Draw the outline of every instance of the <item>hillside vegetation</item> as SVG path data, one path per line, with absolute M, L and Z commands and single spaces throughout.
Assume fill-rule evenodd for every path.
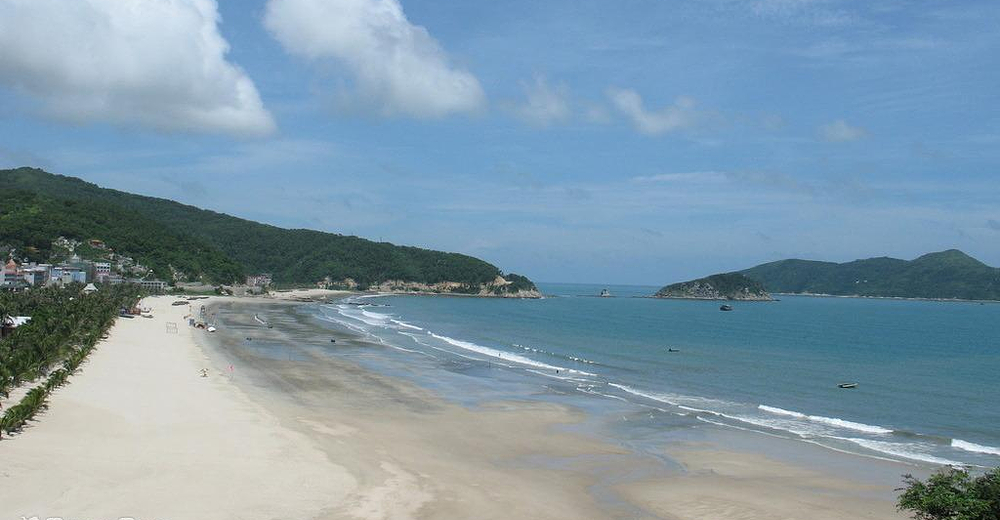
M 242 277 L 244 268 L 221 252 L 196 237 L 177 233 L 154 221 L 136 213 L 116 206 L 87 200 L 57 199 L 46 195 L 17 190 L 0 190 L 0 243 L 15 248 L 21 256 L 37 262 L 44 262 L 53 257 L 53 242 L 61 236 L 82 241 L 92 238 L 99 238 L 116 251 L 132 257 L 155 272 L 161 278 L 170 279 L 171 267 L 180 272 L 205 275 L 208 279 L 228 282 Z
M 0 170 L 0 183 L 11 192 L 4 205 L 21 200 L 16 209 L 5 213 L 4 225 L 0 230 L 0 244 L 30 245 L 42 250 L 56 232 L 82 239 L 100 237 L 116 250 L 150 266 L 169 264 L 179 269 L 196 271 L 216 282 L 232 282 L 247 273 L 271 273 L 276 283 L 307 284 L 326 279 L 336 282 L 352 279 L 361 289 L 391 281 L 403 281 L 429 285 L 450 283 L 449 292 L 478 293 L 484 291 L 499 295 L 535 291 L 535 285 L 525 277 L 509 276 L 509 284 L 493 285 L 494 279 L 505 274 L 494 265 L 470 256 L 372 241 L 357 237 L 302 229 L 284 229 L 182 204 L 169 200 L 136 195 L 100 187 L 75 178 L 52 174 L 33 168 Z M 129 226 L 117 226 L 115 222 L 125 220 L 142 228 L 141 232 L 128 233 Z M 57 219 L 58 224 L 45 224 L 45 219 Z
M 752 300 L 767 301 L 772 299 L 762 284 L 739 273 L 724 273 L 689 281 L 672 284 L 661 288 L 654 296 L 660 298 L 714 299 L 737 300 Z
M 761 283 L 771 292 L 892 297 L 984 300 L 1000 300 L 1000 269 L 990 267 L 960 251 L 953 249 L 924 255 L 912 261 L 883 257 L 838 263 L 789 259 L 763 264 L 740 272 Z

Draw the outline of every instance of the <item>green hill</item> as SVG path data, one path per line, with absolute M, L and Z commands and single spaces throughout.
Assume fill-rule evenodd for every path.
M 306 284 L 328 279 L 334 282 L 353 280 L 361 289 L 389 282 L 409 282 L 408 288 L 425 285 L 447 292 L 505 295 L 531 295 L 536 286 L 524 276 L 506 275 L 506 283 L 493 283 L 503 272 L 494 265 L 471 256 L 429 250 L 304 229 L 284 229 L 170 201 L 108 189 L 74 178 L 48 173 L 31 167 L 0 171 L 0 186 L 5 194 L 0 231 L 0 245 L 31 246 L 43 252 L 57 235 L 80 239 L 100 238 L 119 252 L 164 272 L 165 265 L 218 282 L 232 282 L 247 273 L 271 273 L 277 283 Z
M 790 259 L 763 264 L 740 272 L 762 283 L 770 292 L 785 293 L 803 293 L 860 296 L 990 300 L 1000 300 L 1000 269 L 990 267 L 960 251 L 953 249 L 924 255 L 912 261 L 883 257 L 837 263 Z
M 772 299 L 762 284 L 739 273 L 726 273 L 713 275 L 700 279 L 677 283 L 663 287 L 654 296 L 660 298 L 708 299 L 719 300 L 749 300 L 768 301 Z

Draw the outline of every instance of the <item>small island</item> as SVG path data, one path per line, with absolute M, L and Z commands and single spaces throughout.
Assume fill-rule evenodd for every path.
M 662 298 L 717 300 L 770 301 L 774 300 L 762 284 L 740 273 L 723 273 L 694 280 L 667 285 L 659 290 L 653 297 Z

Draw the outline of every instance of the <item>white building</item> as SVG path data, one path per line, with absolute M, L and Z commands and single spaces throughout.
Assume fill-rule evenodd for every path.
M 100 283 L 104 283 L 107 282 L 111 275 L 111 264 L 108 262 L 94 262 L 95 280 Z
M 133 283 L 140 286 L 142 288 L 154 292 L 162 292 L 166 290 L 167 286 L 167 282 L 159 280 L 152 280 L 132 279 L 127 282 L 129 283 Z

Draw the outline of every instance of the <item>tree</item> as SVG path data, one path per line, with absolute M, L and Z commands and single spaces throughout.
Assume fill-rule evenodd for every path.
M 909 511 L 917 520 L 1000 520 L 1000 466 L 978 477 L 971 476 L 969 472 L 963 469 L 947 469 L 934 474 L 924 482 L 910 475 L 904 475 L 905 487 L 898 500 L 897 507 L 899 511 Z

